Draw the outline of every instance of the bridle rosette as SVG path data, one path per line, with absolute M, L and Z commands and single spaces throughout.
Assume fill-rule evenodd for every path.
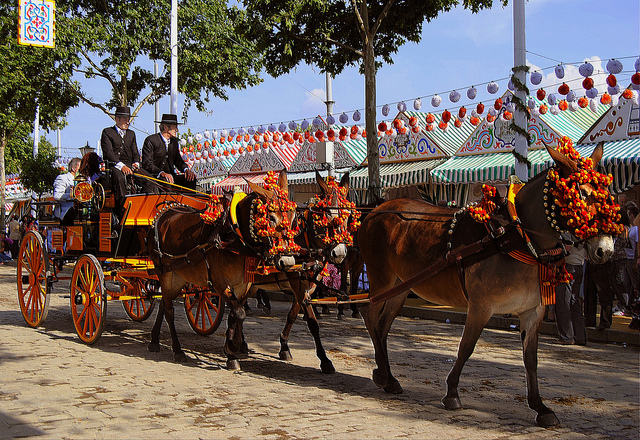
M 560 230 L 555 217 L 559 216 L 564 219 L 570 233 L 582 240 L 602 234 L 618 235 L 623 229 L 623 225 L 619 224 L 621 217 L 619 213 L 620 206 L 615 203 L 608 189 L 613 180 L 613 175 L 606 175 L 595 170 L 593 159 L 581 157 L 575 149 L 571 140 L 567 137 L 563 137 L 559 142 L 557 151 L 563 154 L 577 164 L 577 170 L 566 177 L 561 177 L 557 166 L 548 170 L 545 192 L 549 192 L 552 197 L 552 204 L 549 211 L 547 204 L 547 198 L 545 194 L 545 207 L 548 218 L 554 228 Z

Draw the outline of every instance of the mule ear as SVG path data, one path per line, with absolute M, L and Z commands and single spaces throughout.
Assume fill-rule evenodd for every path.
M 325 180 L 316 169 L 315 171 L 316 177 L 316 181 L 319 186 L 321 190 L 322 196 L 325 196 L 331 193 L 331 192 Z
M 594 170 L 596 166 L 600 161 L 603 155 L 603 151 L 604 141 L 600 141 L 602 142 L 598 143 L 590 157 L 592 160 L 594 168 Z
M 288 181 L 286 172 L 284 169 L 280 172 L 278 182 L 280 187 L 282 191 L 288 192 Z
M 349 172 L 346 172 L 341 178 L 339 186 L 345 188 L 346 188 L 348 194 L 349 190 Z
M 273 191 L 268 190 L 252 182 L 247 181 L 247 183 L 249 187 L 254 193 L 258 194 L 261 198 L 265 200 L 269 200 L 273 198 L 274 194 L 273 195 Z
M 559 152 L 545 143 L 545 147 L 547 151 L 557 165 L 564 171 L 566 175 L 572 174 L 578 170 L 577 164 L 572 160 L 563 154 Z

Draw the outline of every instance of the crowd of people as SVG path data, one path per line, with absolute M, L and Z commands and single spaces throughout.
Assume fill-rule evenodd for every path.
M 560 344 L 573 345 L 586 345 L 586 328 L 592 327 L 598 330 L 604 330 L 611 327 L 614 316 L 626 315 L 631 316 L 637 314 L 640 265 L 638 250 L 638 225 L 640 225 L 640 211 L 636 203 L 627 201 L 626 197 L 622 195 L 617 199 L 621 207 L 621 222 L 625 229 L 614 239 L 614 254 L 611 260 L 602 264 L 596 264 L 589 261 L 587 253 L 582 245 L 567 246 L 568 254 L 565 261 L 567 271 L 573 276 L 573 280 L 567 284 L 559 284 L 556 288 L 556 298 L 555 305 L 549 307 L 546 321 L 556 321 L 558 335 Z M 562 238 L 578 243 L 577 239 L 567 234 Z M 597 319 L 598 303 L 600 307 L 599 322 Z

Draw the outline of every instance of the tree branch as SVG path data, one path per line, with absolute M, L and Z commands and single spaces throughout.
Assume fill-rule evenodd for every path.
M 360 13 L 357 7 L 356 0 L 350 0 L 353 7 L 357 22 L 358 22 L 359 27 L 359 31 L 364 44 L 365 43 L 366 43 L 367 34 L 365 25 L 362 18 Z
M 374 37 L 378 30 L 382 22 L 386 17 L 387 16 L 389 11 L 395 2 L 397 0 L 388 0 L 378 18 L 377 18 L 376 22 L 371 30 L 370 34 L 372 38 Z
M 67 80 L 63 80 L 70 88 L 77 97 L 87 104 L 94 108 L 97 108 L 101 110 L 106 114 L 112 117 L 112 115 L 108 112 L 107 108 L 100 104 L 94 102 L 85 96 L 82 92 L 77 90 L 72 83 Z
M 299 35 L 295 35 L 294 38 L 302 41 L 311 42 L 326 43 L 330 43 L 348 50 L 355 52 L 358 56 L 363 57 L 363 52 L 351 46 L 341 42 L 333 39 L 325 35 L 320 39 L 304 37 Z
M 96 70 L 106 79 L 109 81 L 114 91 L 116 91 L 118 95 L 120 101 L 122 100 L 122 96 L 118 87 L 118 86 L 108 74 L 108 72 L 106 72 L 98 66 L 90 59 L 88 55 L 85 51 L 81 49 L 80 51 L 89 64 Z

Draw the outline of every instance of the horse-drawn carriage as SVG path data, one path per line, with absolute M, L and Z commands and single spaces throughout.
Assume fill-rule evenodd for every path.
M 78 213 L 72 226 L 60 226 L 60 220 L 52 216 L 53 209 L 58 202 L 51 200 L 34 202 L 40 231 L 30 231 L 23 237 L 18 256 L 17 279 L 18 299 L 23 317 L 28 325 L 34 327 L 40 326 L 47 316 L 50 296 L 53 283 L 62 280 L 70 280 L 70 300 L 71 314 L 77 334 L 84 343 L 93 344 L 100 338 L 105 321 L 108 301 L 119 300 L 128 316 L 135 321 L 143 321 L 150 316 L 159 293 L 158 277 L 153 272 L 154 266 L 148 254 L 146 243 L 154 218 L 162 211 L 175 204 L 191 206 L 195 209 L 203 209 L 207 200 L 207 195 L 170 193 L 164 194 L 139 194 L 127 196 L 124 215 L 118 225 L 114 224 L 114 196 L 100 184 L 78 175 L 71 193 Z M 221 322 L 225 306 L 219 295 L 206 287 L 190 286 L 183 290 L 185 311 L 190 325 L 197 333 L 206 335 L 214 332 Z M 64 265 L 74 264 L 71 276 L 61 274 Z

